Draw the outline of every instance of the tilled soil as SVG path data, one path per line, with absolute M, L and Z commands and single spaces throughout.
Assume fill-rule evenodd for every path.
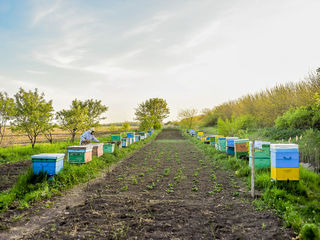
M 21 161 L 13 163 L 3 164 L 0 165 L 0 192 L 4 191 L 11 188 L 17 181 L 19 175 L 27 171 L 28 168 L 32 166 L 32 161 L 30 160 L 24 160 L 26 161 Z
M 220 169 L 215 161 L 204 156 L 176 130 L 164 130 L 157 136 L 156 140 L 136 153 L 117 167 L 102 180 L 85 189 L 85 201 L 80 205 L 68 207 L 57 217 L 52 218 L 43 228 L 33 232 L 22 239 L 289 239 L 294 235 L 292 231 L 283 227 L 281 220 L 271 211 L 256 211 L 240 182 L 230 173 Z

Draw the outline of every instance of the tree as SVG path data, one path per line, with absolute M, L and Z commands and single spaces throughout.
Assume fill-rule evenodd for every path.
M 87 107 L 83 107 L 83 105 L 80 100 L 74 99 L 76 100 L 73 100 L 69 110 L 62 110 L 58 112 L 57 111 L 56 118 L 60 124 L 62 129 L 68 130 L 71 135 L 71 142 L 74 142 L 76 134 L 86 129 L 87 128 L 88 118 L 88 112 L 89 112 Z
M 46 101 L 44 97 L 44 93 L 39 94 L 38 89 L 36 89 L 32 92 L 33 91 L 25 91 L 21 87 L 19 91 L 15 96 L 15 119 L 13 123 L 13 130 L 26 133 L 32 145 L 32 148 L 34 148 L 38 135 L 44 132 L 50 131 L 53 127 L 52 120 L 54 115 L 53 112 L 52 100 Z
M 193 121 L 195 116 L 197 115 L 198 111 L 195 109 L 183 109 L 185 110 L 181 110 L 178 114 L 179 119 L 180 118 L 182 124 L 189 129 L 192 129 L 194 125 L 194 121 Z
M 82 101 L 76 99 L 72 101 L 71 106 L 69 110 L 62 110 L 56 113 L 56 118 L 60 124 L 62 128 L 69 131 L 71 135 L 71 141 L 74 142 L 76 134 L 89 128 L 95 127 L 99 125 L 99 121 L 106 118 L 100 116 L 109 109 L 108 107 L 101 104 L 101 101 L 90 99 Z
M 102 100 L 97 100 L 89 99 L 82 102 L 80 102 L 82 108 L 86 108 L 88 109 L 87 118 L 87 125 L 90 127 L 95 127 L 99 125 L 100 120 L 103 120 L 107 118 L 103 117 L 102 118 L 102 114 L 106 112 L 108 109 L 108 107 L 102 104 L 101 101 Z
M 158 129 L 160 130 L 163 119 L 167 118 L 170 112 L 169 108 L 168 108 L 166 100 L 159 98 L 151 98 L 142 103 L 137 106 L 139 107 L 135 109 L 135 112 L 136 120 L 140 121 L 140 129 L 147 130 L 151 128 Z
M 126 132 L 128 132 L 129 131 L 131 127 L 129 121 L 128 123 L 127 121 L 123 123 L 121 127 L 121 131 Z
M 0 92 L 0 144 L 1 144 L 3 139 L 8 121 L 13 118 L 14 112 L 14 99 L 7 96 L 9 95 L 5 92 Z

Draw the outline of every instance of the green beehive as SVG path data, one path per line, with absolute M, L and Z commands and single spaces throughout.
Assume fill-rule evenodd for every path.
M 260 169 L 264 168 L 268 168 L 271 166 L 270 157 L 270 142 L 256 141 L 255 142 L 254 150 L 255 162 L 255 168 Z M 252 142 L 250 142 L 249 147 L 249 166 L 251 169 L 252 155 Z
M 103 148 L 103 152 L 106 153 L 113 153 L 114 152 L 115 144 L 109 143 L 104 143 Z
M 226 152 L 226 138 L 224 137 L 220 138 L 219 137 L 218 143 L 218 147 L 221 152 Z
M 121 134 L 119 133 L 112 133 L 111 136 L 111 142 L 120 141 L 121 141 Z
M 210 136 L 210 145 L 215 145 L 215 134 L 214 136 Z

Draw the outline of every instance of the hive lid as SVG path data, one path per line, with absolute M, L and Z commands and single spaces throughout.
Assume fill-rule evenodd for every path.
M 92 148 L 91 144 L 87 144 L 89 145 L 83 145 L 79 146 L 81 145 L 77 146 L 79 145 L 72 146 L 68 146 L 67 149 L 92 149 Z
M 249 141 L 249 139 L 236 139 L 235 142 L 245 141 Z
M 31 158 L 34 159 L 53 159 L 64 158 L 65 154 L 63 153 L 40 153 L 42 154 L 32 155 Z
M 238 137 L 226 137 L 227 140 L 238 139 Z
M 274 150 L 279 149 L 298 149 L 298 144 L 271 144 L 270 147 L 272 149 L 276 149 Z
M 104 144 L 102 143 L 92 143 L 88 144 L 91 145 L 93 147 L 102 146 Z
M 269 145 L 272 143 L 265 141 L 255 141 L 255 148 L 262 148 L 262 145 Z

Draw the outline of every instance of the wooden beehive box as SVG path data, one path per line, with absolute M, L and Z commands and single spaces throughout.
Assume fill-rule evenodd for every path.
M 115 148 L 115 144 L 111 143 L 104 143 L 103 146 L 103 152 L 106 153 L 113 153 Z
M 260 169 L 266 168 L 270 168 L 270 142 L 259 141 L 255 141 L 254 151 L 255 157 L 255 168 Z M 250 141 L 249 148 L 249 166 L 251 169 L 252 156 L 251 145 L 252 145 Z
M 70 163 L 86 163 L 91 161 L 92 159 L 92 146 L 90 145 L 85 145 L 81 146 L 71 146 L 67 147 L 68 161 Z
M 248 139 L 239 139 L 234 141 L 234 147 L 235 155 L 236 159 L 245 158 L 249 156 L 249 149 L 248 145 L 249 141 Z
M 299 154 L 298 145 L 296 144 L 271 144 L 270 148 L 271 152 L 271 177 L 275 180 L 299 180 Z
M 36 176 L 37 175 L 42 172 L 47 174 L 50 176 L 58 174 L 63 168 L 63 161 L 65 154 L 57 153 L 43 153 L 41 154 L 33 155 L 31 156 L 32 162 L 33 172 Z
M 103 155 L 103 145 L 105 144 L 101 143 L 92 143 L 90 144 L 92 147 L 92 155 L 95 156 L 99 157 Z

